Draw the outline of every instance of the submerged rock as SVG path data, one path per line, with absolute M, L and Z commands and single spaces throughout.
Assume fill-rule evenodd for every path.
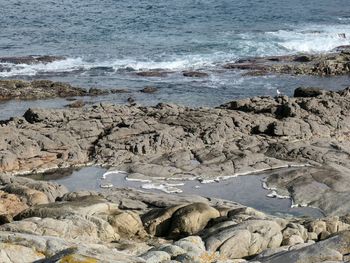
M 150 87 L 146 87 L 140 90 L 140 92 L 145 93 L 156 93 L 158 90 L 158 88 L 149 86 Z
M 187 77 L 198 78 L 208 77 L 209 76 L 208 73 L 196 71 L 185 71 L 184 73 L 183 71 L 183 76 Z

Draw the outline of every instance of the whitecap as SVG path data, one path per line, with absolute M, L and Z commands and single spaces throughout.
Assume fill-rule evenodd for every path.
M 271 38 L 271 41 L 274 41 L 288 52 L 294 53 L 297 52 L 313 53 L 326 52 L 330 51 L 339 46 L 344 45 L 350 45 L 350 25 L 327 25 L 323 26 L 319 25 L 312 25 L 292 30 L 281 30 L 274 32 L 269 32 L 265 33 Z

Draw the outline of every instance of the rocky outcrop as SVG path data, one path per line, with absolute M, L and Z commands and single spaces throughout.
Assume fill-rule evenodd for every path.
M 82 109 L 57 110 L 33 109 L 28 110 L 23 117 L 4 122 L 0 128 L 0 173 L 37 172 L 49 169 L 86 164 L 93 162 L 115 166 L 128 172 L 130 176 L 141 174 L 146 177 L 193 179 L 218 179 L 234 175 L 284 167 L 306 165 L 313 166 L 287 172 L 300 174 L 283 178 L 283 173 L 278 173 L 267 180 L 267 187 L 277 187 L 281 193 L 292 196 L 296 204 L 318 206 L 328 214 L 350 213 L 350 208 L 346 205 L 350 199 L 347 174 L 350 167 L 348 160 L 350 149 L 349 134 L 350 103 L 349 88 L 338 92 L 322 91 L 315 94 L 315 89 L 298 90 L 296 98 L 281 97 L 257 97 L 230 102 L 215 109 L 204 108 L 194 109 L 174 105 L 160 104 L 154 107 L 126 106 L 102 104 Z M 344 202 L 333 202 L 337 199 Z
M 69 84 L 60 82 L 55 82 L 47 80 L 36 80 L 31 82 L 19 80 L 0 80 L 0 100 L 20 99 L 25 100 L 43 99 L 54 98 L 63 98 L 79 96 L 95 96 L 107 94 L 110 91 L 93 88 L 89 90 L 86 90 L 82 88 L 74 87 Z
M 344 75 L 350 73 L 350 54 L 349 49 L 344 47 L 336 50 L 337 52 L 325 54 L 313 55 L 308 54 L 304 55 L 276 56 L 256 58 L 241 59 L 236 62 L 224 65 L 224 68 L 229 69 L 248 70 L 251 75 L 262 75 L 270 73 L 278 73 L 300 75 L 314 75 L 325 76 Z

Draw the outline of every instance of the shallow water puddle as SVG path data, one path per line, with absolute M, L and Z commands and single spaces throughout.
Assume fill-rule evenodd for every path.
M 128 178 L 128 174 L 122 171 L 108 171 L 104 168 L 94 166 L 92 167 L 85 167 L 80 169 L 60 171 L 38 175 L 31 176 L 31 178 L 42 180 L 49 180 L 66 186 L 70 191 L 87 190 L 100 190 L 104 188 L 115 187 L 127 187 L 145 190 L 146 191 L 161 191 L 166 192 L 192 194 L 215 198 L 230 200 L 275 215 L 282 214 L 288 214 L 296 216 L 301 216 L 322 217 L 323 215 L 319 209 L 308 207 L 297 207 L 291 208 L 291 199 L 287 198 L 275 198 L 271 191 L 263 188 L 262 184 L 265 177 L 268 176 L 268 172 L 263 174 L 234 177 L 226 180 L 203 184 L 196 180 L 190 181 L 152 181 L 148 179 L 140 178 Z

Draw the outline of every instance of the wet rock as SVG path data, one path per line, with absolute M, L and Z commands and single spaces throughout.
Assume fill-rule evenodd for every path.
M 141 90 L 140 91 L 140 92 L 145 93 L 156 93 L 158 90 L 158 88 L 154 87 L 146 87 Z
M 322 76 L 337 75 L 342 75 L 349 74 L 350 70 L 349 57 L 350 59 L 350 53 L 346 47 L 342 48 L 340 48 L 331 53 L 315 55 L 294 55 L 286 56 L 264 57 L 251 58 L 242 60 L 224 65 L 224 68 L 229 69 L 236 69 L 245 70 L 270 73 L 278 73 L 298 75 L 318 75 Z
M 72 103 L 67 105 L 67 107 L 72 108 L 80 108 L 85 106 L 85 102 L 82 100 L 76 100 L 76 101 Z
M 316 97 L 324 94 L 324 90 L 320 89 L 321 88 L 304 87 L 298 87 L 294 92 L 294 97 Z
M 19 80 L 0 80 L 0 100 L 21 99 L 25 100 L 42 99 L 55 98 L 59 97 L 64 98 L 78 96 L 83 96 L 98 95 L 105 94 L 104 91 L 99 90 L 95 89 L 95 91 L 91 93 L 82 88 L 74 87 L 67 83 L 55 82 L 47 80 L 37 80 L 30 82 Z
M 298 56 L 294 58 L 294 61 L 297 62 L 308 62 L 312 61 L 312 58 L 311 57 L 306 55 L 301 55 L 303 56 Z
M 36 64 L 42 63 L 45 64 L 61 60 L 64 60 L 65 58 L 61 56 L 50 56 L 46 55 L 48 56 L 32 56 L 12 57 L 0 57 L 0 63 L 22 64 L 29 64 L 27 65 Z
M 208 73 L 196 71 L 185 71 L 187 72 L 183 72 L 183 76 L 187 77 L 198 78 L 208 77 L 209 76 Z
M 126 89 L 112 89 L 109 91 L 113 94 L 120 94 L 125 93 L 129 93 L 132 92 Z
M 127 102 L 129 102 L 131 104 L 135 102 L 136 101 L 135 98 L 131 97 L 130 96 L 127 100 Z
M 146 77 L 166 77 L 168 74 L 168 72 L 160 71 L 142 71 L 140 72 L 136 72 L 135 74 L 139 76 Z
M 90 88 L 88 93 L 89 93 L 90 96 L 97 96 L 109 94 L 109 91 L 108 90 L 104 90 L 95 88 Z

